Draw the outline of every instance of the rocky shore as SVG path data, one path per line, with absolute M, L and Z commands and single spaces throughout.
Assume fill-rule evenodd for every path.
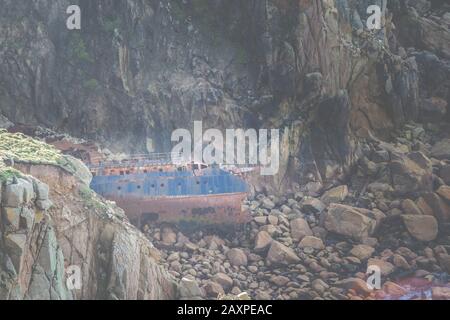
M 199 297 L 213 299 L 225 294 L 236 295 L 243 292 L 256 299 L 450 299 L 450 175 L 450 136 L 436 136 L 435 132 L 450 133 L 447 124 L 426 126 L 410 123 L 404 127 L 390 143 L 375 140 L 367 143 L 365 154 L 348 180 L 325 186 L 315 181 L 306 182 L 298 191 L 282 196 L 257 194 L 246 202 L 244 208 L 251 213 L 252 222 L 231 232 L 208 231 L 184 232 L 171 225 L 145 226 L 143 231 L 161 252 L 164 266 L 178 279 L 189 278 L 197 281 L 200 288 L 196 292 Z M 381 290 L 370 290 L 367 285 L 367 271 L 369 266 L 378 266 L 381 271 Z

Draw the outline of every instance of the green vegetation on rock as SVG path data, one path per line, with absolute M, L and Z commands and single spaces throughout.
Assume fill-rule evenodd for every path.
M 49 164 L 60 165 L 63 161 L 63 156 L 58 150 L 42 141 L 37 140 L 20 133 L 10 133 L 5 130 L 0 130 L 0 159 L 2 159 L 0 166 L 6 167 L 3 163 L 5 159 L 11 159 L 15 161 L 18 161 L 37 164 Z

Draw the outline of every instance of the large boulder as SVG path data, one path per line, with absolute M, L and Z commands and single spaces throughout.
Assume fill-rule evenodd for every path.
M 350 254 L 361 260 L 366 260 L 370 258 L 371 257 L 375 250 L 373 247 L 366 245 L 361 244 L 359 245 L 355 245 L 350 252 Z
M 438 224 L 436 218 L 432 216 L 426 215 L 402 215 L 403 221 L 408 231 L 412 236 L 418 240 L 423 241 L 430 241 L 435 240 L 438 234 Z
M 312 248 L 317 250 L 321 250 L 325 248 L 325 246 L 322 240 L 319 238 L 312 236 L 306 236 L 300 241 L 299 246 L 301 248 Z
M 361 240 L 371 236 L 377 227 L 377 221 L 375 217 L 370 217 L 366 214 L 371 212 L 370 211 L 345 205 L 335 204 L 331 204 L 325 216 L 324 225 L 327 230 L 342 235 L 350 237 L 356 240 Z
M 290 222 L 291 232 L 291 236 L 294 240 L 298 241 L 302 240 L 305 236 L 310 236 L 314 235 L 308 223 L 305 219 L 301 218 L 296 218 L 298 219 L 295 219 Z
M 327 191 L 322 195 L 321 200 L 321 201 L 327 205 L 331 203 L 338 203 L 344 201 L 348 194 L 348 188 L 346 185 L 342 185 L 331 189 Z
M 186 277 L 182 278 L 179 284 L 178 289 L 179 295 L 181 299 L 200 299 L 204 296 L 204 292 L 202 290 L 198 285 L 198 284 L 194 279 Z
M 450 159 L 450 139 L 444 139 L 438 142 L 432 147 L 431 152 L 432 157 L 439 159 Z
M 293 250 L 277 241 L 273 241 L 267 255 L 266 260 L 269 265 L 287 265 L 294 264 L 300 262 L 300 258 L 297 256 Z
M 254 250 L 257 252 L 263 251 L 269 247 L 273 240 L 269 233 L 265 231 L 259 231 L 255 238 L 255 243 Z
M 235 248 L 227 251 L 226 255 L 230 262 L 233 266 L 245 266 L 249 263 L 248 262 L 247 256 L 243 250 L 236 248 Z
M 450 186 L 442 186 L 435 192 L 448 203 L 450 203 Z
M 450 206 L 444 201 L 442 197 L 435 193 L 430 192 L 428 193 L 424 193 L 418 200 L 418 205 L 425 214 L 432 215 L 440 222 L 445 222 L 450 221 Z
M 390 173 L 394 190 L 397 194 L 404 195 L 430 191 L 432 190 L 432 163 L 422 152 L 413 152 L 406 155 L 393 154 L 394 159 L 389 165 Z
M 225 290 L 231 289 L 233 282 L 232 278 L 231 278 L 227 275 L 223 273 L 217 273 L 213 278 L 212 280 L 217 283 L 221 285 Z

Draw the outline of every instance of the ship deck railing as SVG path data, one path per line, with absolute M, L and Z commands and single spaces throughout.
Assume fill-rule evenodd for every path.
M 164 165 L 177 164 L 186 163 L 186 159 L 179 154 L 173 153 L 151 153 L 153 154 L 148 154 L 132 155 L 124 159 L 120 160 L 115 160 L 91 159 L 91 163 L 87 165 L 91 169 L 96 169 L 113 168 L 118 166 L 126 168 L 127 167 L 134 167 Z

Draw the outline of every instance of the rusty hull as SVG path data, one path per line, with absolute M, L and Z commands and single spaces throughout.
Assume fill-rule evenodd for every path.
M 191 222 L 203 224 L 238 224 L 248 222 L 250 218 L 248 212 L 242 210 L 241 206 L 248 193 L 231 193 L 229 194 L 195 195 L 189 196 L 169 196 L 147 197 L 137 197 L 129 196 L 121 198 L 117 197 L 111 197 L 110 200 L 115 201 L 126 213 L 132 223 L 138 226 L 142 226 L 147 223 L 156 222 L 167 222 L 171 223 L 186 222 Z

